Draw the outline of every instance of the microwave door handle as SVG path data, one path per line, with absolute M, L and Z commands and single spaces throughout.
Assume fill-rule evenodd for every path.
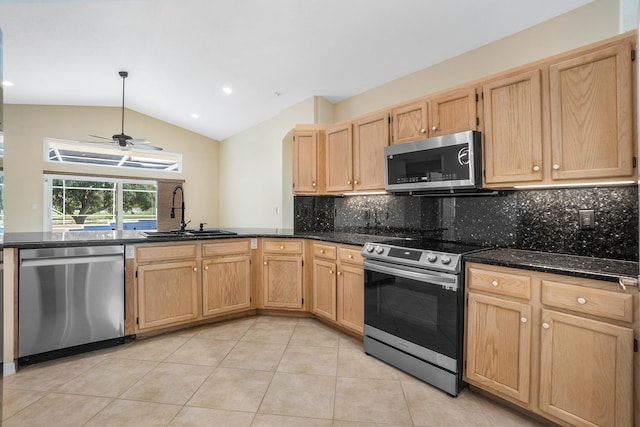
M 372 271 L 418 281 L 436 285 L 446 286 L 451 288 L 458 289 L 457 281 L 455 277 L 445 277 L 438 275 L 435 273 L 430 273 L 422 271 L 407 270 L 371 262 L 369 261 L 365 261 L 364 269 Z

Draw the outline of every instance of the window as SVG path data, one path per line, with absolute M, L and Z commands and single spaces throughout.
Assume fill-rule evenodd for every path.
M 0 171 L 0 233 L 4 233 L 4 188 L 3 175 L 3 171 Z
M 182 156 L 176 153 L 132 148 L 123 151 L 112 145 L 84 143 L 45 138 L 45 160 L 54 163 L 81 164 L 99 166 L 172 172 L 181 172 Z
M 140 230 L 157 229 L 157 183 L 153 181 L 131 180 L 97 177 L 44 175 L 46 202 L 45 229 L 52 231 L 83 231 L 135 229 Z
M 4 135 L 2 131 L 0 131 L 0 158 L 3 158 L 4 156 Z M 1 109 L 1 104 L 0 107 Z M 1 121 L 1 117 L 0 119 Z

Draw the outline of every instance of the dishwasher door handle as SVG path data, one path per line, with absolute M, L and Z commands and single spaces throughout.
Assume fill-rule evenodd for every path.
M 95 255 L 93 256 L 67 257 L 37 258 L 29 259 L 22 259 L 21 267 L 54 266 L 59 265 L 80 264 L 83 264 L 99 262 L 116 262 L 124 260 L 122 255 Z

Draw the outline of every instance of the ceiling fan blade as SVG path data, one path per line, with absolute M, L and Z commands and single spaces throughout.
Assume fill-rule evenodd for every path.
M 113 139 L 111 138 L 104 137 L 96 135 L 93 135 L 89 134 L 89 136 L 96 138 L 107 140 L 113 142 Z
M 141 149 L 150 150 L 162 151 L 163 149 L 163 148 L 155 146 L 148 144 L 144 144 L 140 145 L 135 145 L 134 147 Z
M 130 138 L 132 139 L 127 139 L 127 142 L 135 145 L 142 144 L 150 144 L 150 141 L 149 141 L 145 139 L 136 139 Z

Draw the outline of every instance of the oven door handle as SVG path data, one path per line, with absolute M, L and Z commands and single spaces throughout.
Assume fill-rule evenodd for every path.
M 381 263 L 374 260 L 370 260 L 366 259 L 364 263 L 364 270 L 367 270 L 400 277 L 436 285 L 446 286 L 449 290 L 457 291 L 459 287 L 458 280 L 458 276 L 444 273 L 440 273 L 432 271 L 427 271 L 406 266 L 399 267 L 390 265 L 387 263 Z

